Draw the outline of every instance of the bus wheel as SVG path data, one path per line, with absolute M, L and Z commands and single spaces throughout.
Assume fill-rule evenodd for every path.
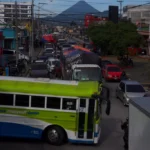
M 53 126 L 49 128 L 48 127 L 46 134 L 46 138 L 49 143 L 53 145 L 57 145 L 58 146 L 63 144 L 65 136 L 64 132 L 62 128 L 57 126 Z

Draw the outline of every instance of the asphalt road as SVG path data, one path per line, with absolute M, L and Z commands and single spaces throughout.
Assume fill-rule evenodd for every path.
M 75 145 L 70 143 L 63 145 L 60 147 L 50 145 L 42 141 L 36 140 L 15 139 L 14 138 L 6 139 L 0 139 L 0 145 L 1 149 L 10 150 L 48 150 L 50 149 L 55 150 L 59 150 L 61 147 L 61 150 L 70 150 L 70 149 L 74 150 L 78 149 L 79 150 L 85 150 L 83 149 L 89 150 L 93 150 L 97 149 L 104 150 L 124 150 L 123 146 L 124 144 L 122 139 L 123 135 L 123 131 L 122 131 L 120 126 L 122 120 L 123 122 L 128 115 L 128 108 L 123 106 L 123 105 L 120 100 L 116 99 L 115 94 L 115 90 L 118 84 L 119 83 L 109 82 L 109 83 L 105 83 L 105 85 L 109 87 L 110 91 L 111 109 L 111 113 L 108 117 L 105 113 L 105 104 L 103 107 L 102 129 L 102 131 L 101 136 L 99 144 L 95 146 L 85 145 Z
M 10 150 L 54 150 L 77 150 L 75 149 L 81 150 L 85 150 L 83 149 L 89 150 L 93 150 L 97 149 L 104 150 L 121 150 L 125 149 L 123 147 L 124 144 L 122 139 L 123 135 L 123 132 L 120 127 L 122 119 L 124 121 L 128 114 L 128 108 L 123 106 L 123 105 L 119 100 L 115 98 L 115 89 L 118 84 L 119 83 L 109 83 L 111 82 L 105 84 L 110 88 L 111 94 L 110 92 L 110 97 L 112 104 L 111 112 L 110 116 L 106 116 L 103 112 L 102 128 L 102 132 L 100 142 L 99 144 L 95 146 L 83 145 L 76 145 L 68 143 L 60 147 L 58 146 L 53 146 L 46 143 L 42 141 L 33 140 L 29 140 L 11 139 L 13 138 L 7 139 L 0 139 L 0 147 L 1 149 Z

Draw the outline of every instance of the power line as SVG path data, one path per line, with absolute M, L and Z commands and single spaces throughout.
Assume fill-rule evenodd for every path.
M 68 14 L 70 13 L 60 14 L 60 15 L 65 15 L 63 16 L 70 15 L 80 15 L 87 14 L 85 12 L 81 12 L 77 13 L 72 13 Z M 53 12 L 45 9 L 41 8 L 41 10 L 52 13 L 58 15 L 59 15 L 59 14 Z M 88 14 L 100 14 L 102 12 L 89 12 Z M 82 13 L 83 13 L 84 14 L 82 14 Z
M 66 15 L 64 16 L 69 15 L 84 15 L 80 13 L 85 13 L 84 14 L 86 13 L 84 12 L 79 12 L 79 13 L 75 13 L 69 14 L 70 13 L 66 14 L 59 14 L 62 15 Z M 142 6 L 150 4 L 150 2 L 147 3 L 138 5 L 134 6 L 133 6 L 127 9 L 130 9 Z M 46 9 L 44 9 L 42 8 L 43 11 L 49 12 L 54 14 L 59 15 L 58 13 L 55 13 Z M 89 12 L 89 14 L 100 14 L 102 12 Z
M 110 4 L 110 2 L 104 2 L 106 1 L 102 2 L 98 2 L 94 1 L 96 2 L 92 1 L 85 1 L 86 3 L 93 4 Z M 77 3 L 77 1 L 67 0 L 65 0 L 66 1 L 65 2 L 70 3 L 75 2 Z M 132 2 L 142 2 L 139 0 L 140 1 L 136 0 L 135 1 L 133 0 L 132 0 Z M 59 1 L 64 2 L 64 1 L 64 0 L 56 0 Z M 141 1 L 144 2 L 149 2 L 147 1 Z M 111 2 L 111 4 L 114 3 L 116 2 Z M 130 0 L 128 3 L 131 2 Z
M 138 5 L 129 7 L 128 10 L 131 9 L 142 6 L 147 5 L 149 5 L 150 3 L 150 2 L 147 3 Z
M 98 2 L 90 1 L 86 1 L 84 2 L 88 3 L 101 4 L 110 4 L 107 2 Z M 70 2 L 68 3 L 72 2 L 70 3 L 75 2 L 77 3 L 77 1 L 67 0 L 64 1 L 66 2 Z M 59 1 L 63 2 L 63 0 L 56 0 Z

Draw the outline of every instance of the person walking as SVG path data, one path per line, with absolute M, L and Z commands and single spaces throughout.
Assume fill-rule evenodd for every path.
M 128 150 L 128 130 L 129 126 L 128 128 L 129 121 L 128 117 L 124 123 L 122 123 L 121 128 L 123 131 L 124 129 L 124 134 L 123 138 L 124 142 L 124 148 L 127 150 Z
M 123 71 L 121 75 L 121 80 L 128 80 L 128 78 L 125 71 Z
M 4 67 L 0 66 L 0 75 L 3 75 L 3 68 Z
M 5 67 L 5 75 L 8 76 L 9 76 L 9 66 L 7 64 Z

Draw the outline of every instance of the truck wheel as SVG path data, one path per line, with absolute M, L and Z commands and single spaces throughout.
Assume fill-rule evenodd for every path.
M 53 145 L 60 146 L 58 145 L 62 145 L 65 138 L 65 134 L 62 128 L 61 128 L 57 126 L 53 126 L 53 127 L 48 128 L 46 132 L 46 138 L 47 142 Z

